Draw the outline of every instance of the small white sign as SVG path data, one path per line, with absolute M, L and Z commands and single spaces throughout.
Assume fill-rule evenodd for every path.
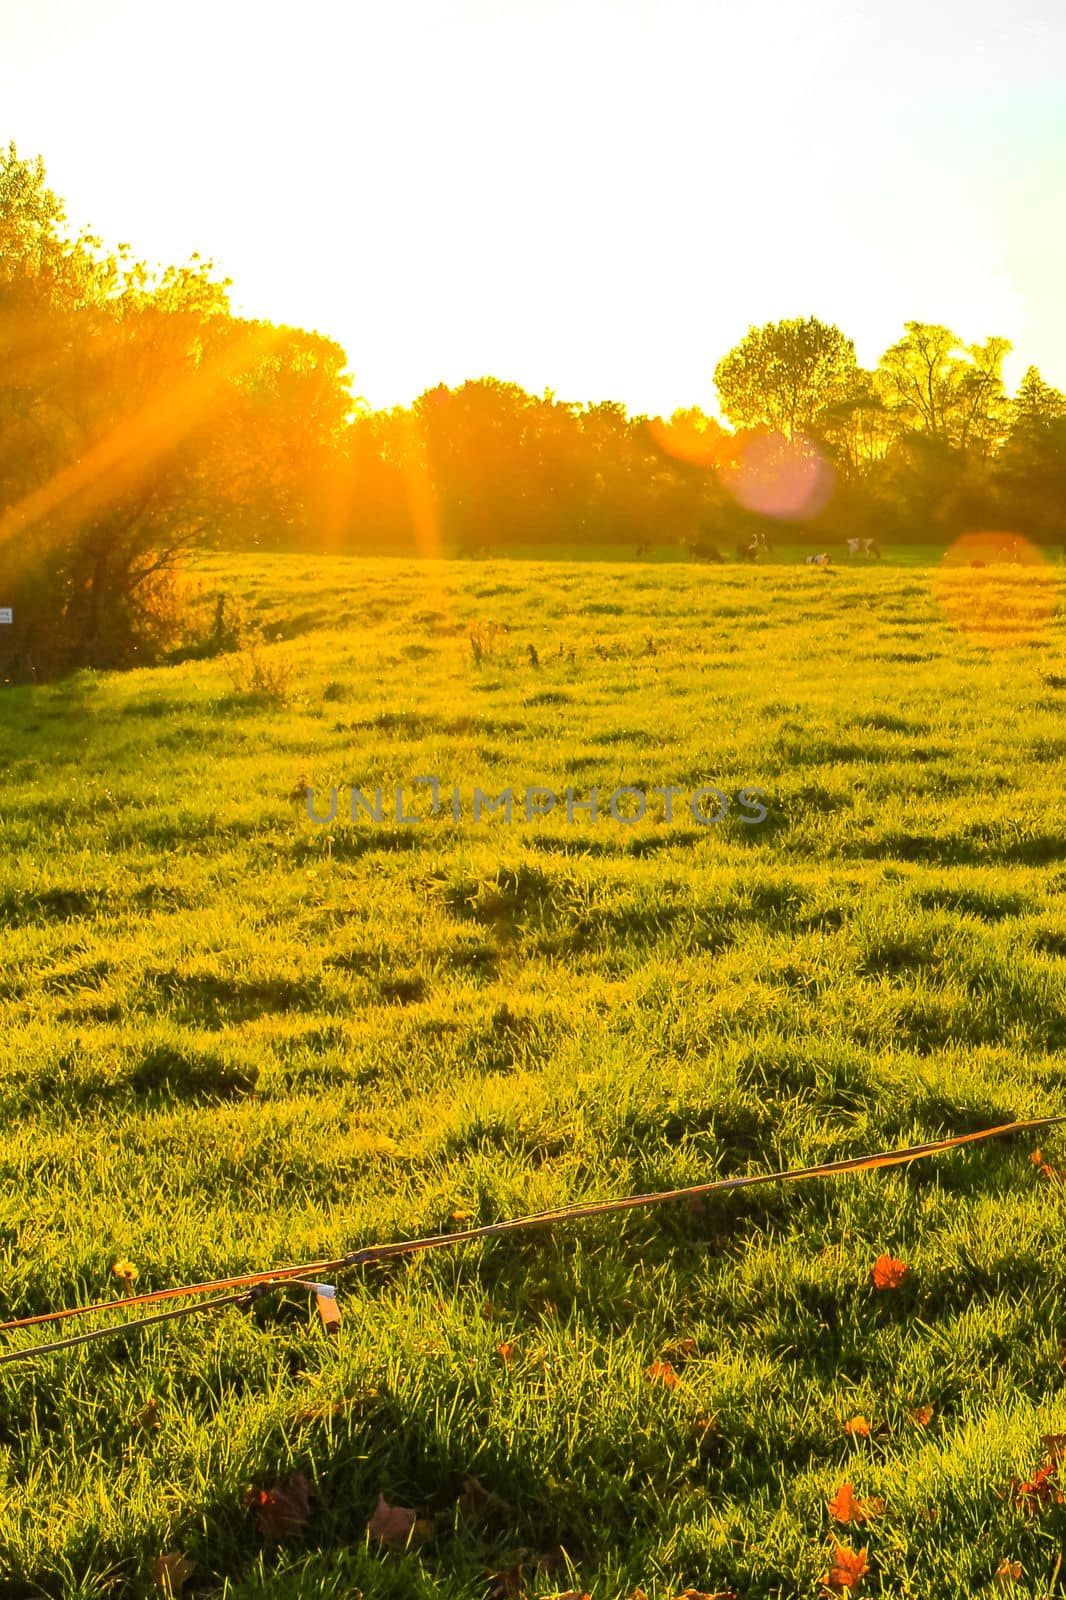
M 13 612 L 12 608 L 0 608 L 0 624 L 13 624 Z

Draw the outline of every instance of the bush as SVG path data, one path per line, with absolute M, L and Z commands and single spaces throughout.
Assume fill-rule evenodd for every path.
M 293 670 L 291 661 L 277 653 L 269 654 L 261 637 L 253 637 L 229 659 L 227 665 L 235 691 L 281 702 L 288 698 Z

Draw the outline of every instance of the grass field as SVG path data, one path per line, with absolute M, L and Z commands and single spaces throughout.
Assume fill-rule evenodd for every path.
M 798 567 L 335 561 L 284 557 L 206 560 L 202 604 L 237 594 L 270 642 L 256 651 L 0 694 L 0 1040 L 2 1317 L 108 1297 L 126 1259 L 142 1290 L 279 1265 L 567 1203 L 827 1160 L 1066 1109 L 1066 632 L 1056 570 L 955 574 L 890 563 L 829 574 Z M 185 1596 L 532 1598 L 572 1590 L 603 1600 L 734 1590 L 741 1600 L 817 1596 L 838 1538 L 866 1555 L 865 1596 L 1063 1595 L 1066 1511 L 1051 1491 L 1026 1511 L 1008 1490 L 1047 1460 L 1041 1435 L 1066 1431 L 1066 1188 L 1031 1164 L 1034 1140 L 993 1141 L 903 1169 L 766 1188 L 430 1253 L 341 1280 L 341 1332 L 327 1336 L 304 1291 L 0 1369 L 0 1598 L 161 1594 L 153 1563 L 174 1551 L 193 1564 Z M 764 790 L 765 822 L 704 824 L 657 801 L 640 823 L 576 814 L 452 821 L 452 785 L 462 797 L 536 785 L 605 797 L 620 786 Z M 299 1473 L 311 1498 L 278 1540 L 246 1499 Z M 389 1549 L 367 1533 L 378 1498 L 418 1512 L 420 1545 Z M 872 1507 L 866 1525 L 834 1525 L 826 1504 L 846 1480 Z M 349 786 L 385 791 L 383 821 L 347 820 Z M 910 1266 L 900 1288 L 876 1290 L 870 1267 L 884 1253 Z M 306 789 L 341 792 L 333 824 L 308 819 Z M 422 820 L 397 823 L 390 796 L 400 784 Z M 1041 1141 L 1050 1168 L 1066 1167 L 1066 1132 Z M 449 798 L 429 816 L 428 774 Z

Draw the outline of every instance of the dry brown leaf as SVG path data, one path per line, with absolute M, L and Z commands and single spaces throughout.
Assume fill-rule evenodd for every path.
M 836 1594 L 842 1594 L 846 1591 L 857 1592 L 863 1576 L 870 1570 L 866 1560 L 867 1550 L 865 1546 L 857 1553 L 848 1547 L 836 1544 L 829 1572 L 822 1582 Z
M 928 1426 L 934 1414 L 934 1406 L 928 1403 L 908 1409 L 908 1416 L 919 1426 Z
M 160 1556 L 153 1564 L 152 1572 L 155 1585 L 167 1596 L 174 1597 L 179 1596 L 184 1586 L 195 1570 L 195 1563 L 188 1560 L 181 1551 L 175 1550 Z
M 509 1365 L 512 1360 L 515 1353 L 516 1347 L 513 1342 L 503 1342 L 496 1347 L 496 1352 L 500 1357 L 505 1365 Z
M 851 1482 L 845 1482 L 828 1503 L 829 1515 L 833 1520 L 843 1524 L 865 1524 L 873 1517 L 882 1513 L 885 1508 L 883 1499 L 875 1497 L 865 1500 L 860 1500 L 855 1496 Z
M 695 1353 L 696 1347 L 696 1340 L 691 1337 L 685 1337 L 666 1345 L 660 1353 L 660 1357 L 672 1361 L 683 1361 Z
M 490 1594 L 493 1600 L 517 1600 L 524 1592 L 523 1567 L 521 1560 L 501 1571 L 490 1571 L 487 1575 L 491 1585 Z
M 850 1436 L 867 1438 L 871 1437 L 871 1426 L 868 1420 L 861 1414 L 857 1414 L 843 1424 L 844 1432 Z
M 1066 1456 L 1066 1434 L 1065 1433 L 1041 1435 L 1041 1443 L 1050 1461 L 1057 1464 L 1062 1462 Z
M 907 1264 L 883 1253 L 876 1261 L 871 1269 L 871 1276 L 874 1287 L 880 1290 L 894 1290 L 900 1287 L 908 1275 L 910 1270 Z
M 424 1542 L 433 1534 L 434 1526 L 430 1519 L 420 1518 L 414 1509 L 392 1505 L 379 1493 L 377 1505 L 368 1523 L 368 1530 L 371 1537 L 388 1549 L 399 1549 Z
M 999 1562 L 994 1575 L 994 1581 L 1000 1585 L 1009 1586 L 1019 1581 L 1022 1575 L 1022 1566 L 1020 1562 L 1013 1562 L 1005 1557 Z
M 158 1416 L 158 1403 L 155 1397 L 151 1397 L 142 1411 L 136 1414 L 134 1418 L 134 1425 L 146 1432 L 154 1433 L 160 1430 L 160 1422 Z
M 1033 1153 L 1030 1159 L 1040 1175 L 1050 1181 L 1061 1183 L 1066 1182 L 1066 1173 L 1050 1164 L 1044 1159 L 1042 1150 L 1038 1148 Z
M 269 1490 L 253 1489 L 247 1492 L 244 1498 L 244 1505 L 255 1510 L 257 1523 L 264 1538 L 269 1542 L 277 1542 L 296 1535 L 303 1529 L 310 1513 L 310 1486 L 304 1474 L 294 1473 L 282 1483 Z
M 734 1591 L 716 1591 L 712 1593 L 686 1588 L 673 1600 L 738 1600 Z
M 655 1359 L 646 1370 L 646 1376 L 651 1382 L 660 1384 L 670 1389 L 674 1388 L 678 1381 L 678 1376 L 671 1363 Z
M 472 1521 L 481 1520 L 495 1511 L 507 1511 L 511 1508 L 506 1501 L 484 1486 L 476 1476 L 470 1476 L 465 1479 L 463 1489 L 457 1503 L 459 1509 L 463 1516 Z

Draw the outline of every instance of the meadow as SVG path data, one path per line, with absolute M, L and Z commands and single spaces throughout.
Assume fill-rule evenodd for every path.
M 1058 569 L 941 573 L 930 558 L 820 572 L 794 564 L 339 560 L 278 555 L 204 558 L 196 607 L 236 618 L 233 651 L 0 693 L 0 1319 L 110 1297 L 127 1261 L 141 1290 L 292 1263 L 569 1203 L 850 1156 L 1066 1110 L 1066 632 Z M 864 1596 L 1066 1595 L 1066 1515 L 1051 1472 L 1036 1498 L 1012 1491 L 1048 1463 L 1042 1436 L 1066 1431 L 1066 1130 L 1042 1140 L 996 1140 L 900 1169 L 765 1188 L 465 1245 L 351 1273 L 338 1282 L 339 1332 L 326 1333 L 305 1291 L 0 1368 L 0 1598 L 188 1596 L 506 1600 L 570 1592 L 600 1600 L 734 1592 L 742 1600 L 825 1594 L 837 1541 L 865 1557 Z M 418 823 L 309 820 L 305 795 L 404 787 L 429 774 L 450 790 L 676 788 L 762 789 L 765 822 L 610 814 L 455 820 L 418 788 Z M 418 1514 L 411 1540 L 373 1537 L 379 1498 Z M 898 1288 L 876 1289 L 870 1268 L 885 1254 L 909 1267 Z M 846 1482 L 866 1506 L 843 1524 L 826 1507 Z

